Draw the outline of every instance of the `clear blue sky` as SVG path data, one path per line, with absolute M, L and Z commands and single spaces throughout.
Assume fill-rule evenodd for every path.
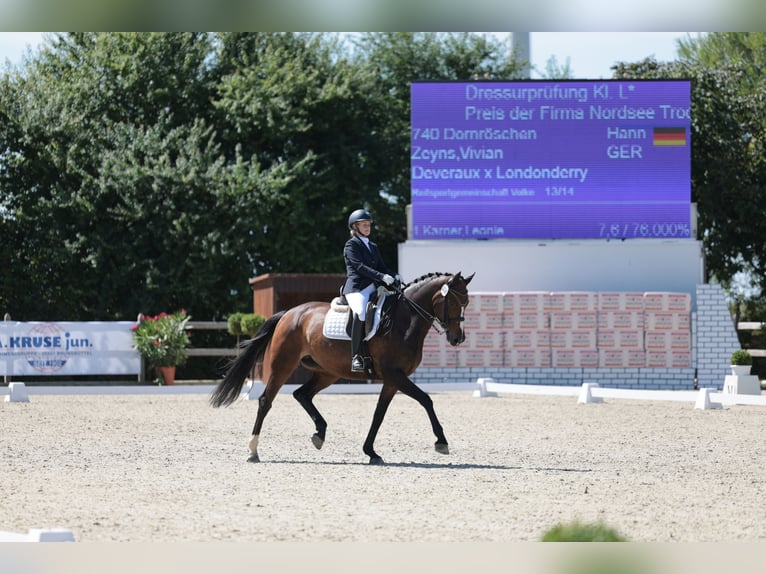
M 676 40 L 690 34 L 686 32 L 532 32 L 530 38 L 532 63 L 535 68 L 544 72 L 546 63 L 551 56 L 556 56 L 559 66 L 564 66 L 569 58 L 569 65 L 575 78 L 600 79 L 611 77 L 610 67 L 616 62 L 635 62 L 651 56 L 662 62 L 674 60 L 676 55 Z M 33 48 L 42 41 L 42 33 L 26 32 L 0 32 L 0 68 L 8 58 L 13 64 L 19 63 L 28 45 Z M 507 38 L 509 33 L 496 33 Z

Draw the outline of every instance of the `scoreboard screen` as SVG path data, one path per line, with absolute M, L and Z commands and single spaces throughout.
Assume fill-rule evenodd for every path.
M 421 82 L 411 84 L 411 194 L 413 239 L 566 238 L 691 238 L 690 84 L 689 80 L 611 81 Z

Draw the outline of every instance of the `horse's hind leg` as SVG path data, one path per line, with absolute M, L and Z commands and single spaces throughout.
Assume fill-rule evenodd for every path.
M 313 403 L 313 398 L 316 394 L 336 381 L 337 377 L 321 373 L 314 373 L 312 378 L 293 392 L 293 396 L 306 411 L 314 422 L 316 432 L 311 438 L 312 442 L 317 449 L 321 449 L 324 443 L 327 423 Z
M 278 391 L 279 387 L 275 387 L 272 383 L 274 379 L 270 379 L 269 382 L 258 400 L 258 407 L 256 419 L 249 444 L 250 454 L 248 458 L 248 462 L 260 462 L 259 456 L 257 450 L 261 431 L 264 420 L 271 408 L 274 399 Z
M 264 420 L 270 410 L 274 400 L 289 374 L 279 370 L 273 369 L 263 392 L 258 400 L 258 408 L 251 439 L 249 443 L 250 455 L 247 462 L 260 462 L 258 451 L 259 440 Z

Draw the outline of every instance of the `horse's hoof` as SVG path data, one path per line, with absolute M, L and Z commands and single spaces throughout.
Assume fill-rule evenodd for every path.
M 321 449 L 324 443 L 324 439 L 319 436 L 318 434 L 314 434 L 311 438 L 311 440 L 316 449 Z
M 449 449 L 448 444 L 444 443 L 436 443 L 435 445 L 435 449 L 438 453 L 447 455 L 448 453 L 449 455 Z
M 369 464 L 372 465 L 383 465 L 385 464 L 383 460 L 380 456 L 374 456 L 376 457 L 371 457 L 370 460 Z
M 247 460 L 247 462 L 256 463 L 260 462 L 259 456 L 256 452 L 252 452 L 254 453 L 251 453 Z

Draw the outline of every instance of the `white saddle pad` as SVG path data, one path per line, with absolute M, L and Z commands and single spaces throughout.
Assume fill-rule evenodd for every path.
M 323 326 L 323 334 L 327 339 L 350 340 L 350 336 L 346 332 L 346 325 L 348 318 L 348 306 L 340 304 L 338 296 L 332 300 L 330 309 L 326 314 Z M 378 304 L 375 308 L 372 327 L 369 333 L 366 335 L 365 340 L 370 340 L 376 333 L 380 323 L 382 309 L 386 294 L 379 292 Z

